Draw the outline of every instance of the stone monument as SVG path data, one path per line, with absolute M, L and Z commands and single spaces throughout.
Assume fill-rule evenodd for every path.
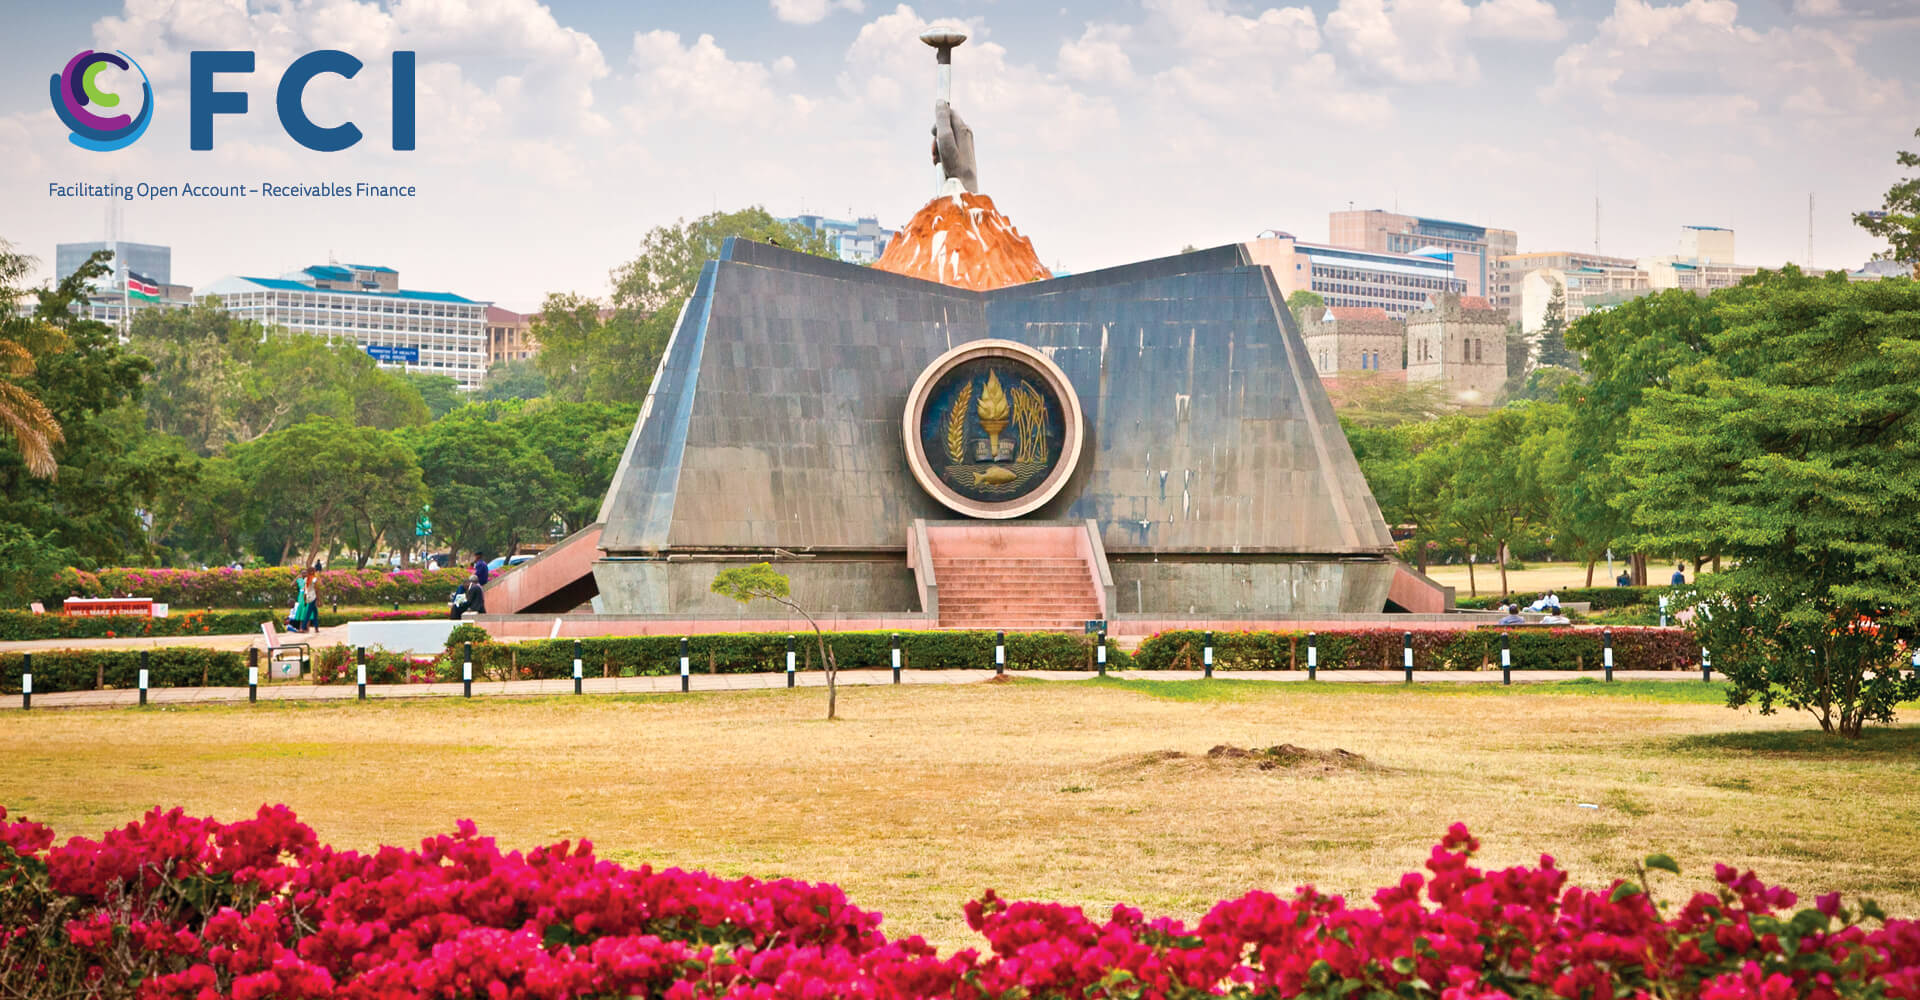
M 591 572 L 602 614 L 690 622 L 738 618 L 739 606 L 707 592 L 715 572 L 745 560 L 769 560 L 791 579 L 795 598 L 851 627 L 880 619 L 948 626 L 1073 627 L 1100 617 L 1118 634 L 1184 623 L 1239 623 L 1383 610 L 1395 574 L 1392 542 L 1271 274 L 1237 244 L 1054 279 L 978 186 L 968 130 L 943 91 L 959 32 L 929 32 L 943 82 L 934 131 L 941 188 L 873 269 L 733 239 L 706 266 L 670 340 L 602 509 Z

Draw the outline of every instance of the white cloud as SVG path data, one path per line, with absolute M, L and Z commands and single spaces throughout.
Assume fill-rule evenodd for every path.
M 1327 16 L 1326 31 L 1371 78 L 1405 84 L 1477 80 L 1481 69 L 1468 45 L 1479 39 L 1550 41 L 1562 38 L 1567 31 L 1550 0 L 1488 0 L 1473 6 L 1461 0 L 1344 0 Z
M 813 24 L 822 20 L 836 8 L 858 13 L 864 10 L 863 0 L 771 0 L 771 7 L 777 18 L 784 22 L 798 24 Z
M 1612 14 L 1599 25 L 1592 40 L 1571 45 L 1555 62 L 1553 83 L 1544 91 L 1548 98 L 1647 119 L 1696 122 L 1709 126 L 1750 123 L 1778 142 L 1788 135 L 1773 129 L 1843 129 L 1862 119 L 1911 114 L 1915 104 L 1903 80 L 1876 76 L 1858 63 L 1855 41 L 1818 26 L 1788 25 L 1762 30 L 1742 24 L 1734 0 L 1690 0 L 1662 5 L 1643 0 L 1617 0 Z
M 1122 86 L 1133 80 L 1133 67 L 1124 46 L 1132 34 L 1132 27 L 1123 25 L 1089 24 L 1080 39 L 1064 42 L 1059 49 L 1058 60 L 1060 71 L 1071 80 Z

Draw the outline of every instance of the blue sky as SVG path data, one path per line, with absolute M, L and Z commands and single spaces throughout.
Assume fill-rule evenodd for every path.
M 1327 212 L 1350 203 L 1515 228 L 1523 251 L 1593 247 L 1598 195 L 1600 250 L 1627 257 L 1671 253 L 1685 223 L 1734 227 L 1744 263 L 1805 262 L 1812 194 L 1812 263 L 1855 267 L 1878 247 L 1847 222 L 1898 178 L 1894 150 L 1920 148 L 1919 0 L 1151 0 L 1108 4 L 951 0 L 936 7 L 860 0 L 738 0 L 646 4 L 519 0 L 80 0 L 12 9 L 0 67 L 0 236 L 48 262 L 55 242 L 101 237 L 105 203 L 49 198 L 50 181 L 199 183 L 396 182 L 419 187 L 408 202 L 130 202 L 120 206 L 122 238 L 173 245 L 175 280 L 202 285 L 228 273 L 274 273 L 328 258 L 389 263 L 410 286 L 453 291 L 529 310 L 551 291 L 605 292 L 608 270 L 633 256 L 647 228 L 721 207 L 870 214 L 897 226 L 932 193 L 925 149 L 933 65 L 913 36 L 931 20 L 963 21 L 973 37 L 955 56 L 956 106 L 976 130 L 982 185 L 1049 262 L 1080 271 L 1279 229 L 1324 240 Z M 125 48 L 154 77 L 157 115 L 148 136 L 113 154 L 75 149 L 46 102 L 46 77 L 83 48 Z M 278 72 L 301 53 L 326 46 L 350 50 L 367 64 L 356 80 L 317 80 L 307 98 L 316 121 L 354 120 L 369 138 L 338 154 L 306 151 L 281 132 L 271 111 Z M 214 47 L 258 50 L 248 117 L 220 119 L 214 151 L 186 149 L 186 53 Z M 419 150 L 386 149 L 388 52 L 419 50 Z

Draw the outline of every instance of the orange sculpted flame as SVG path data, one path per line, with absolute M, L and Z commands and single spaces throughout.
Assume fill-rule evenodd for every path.
M 963 193 L 938 196 L 926 204 L 891 242 L 875 267 L 882 270 L 978 291 L 984 291 L 1053 277 L 1041 263 L 1029 240 L 1021 235 L 986 195 Z

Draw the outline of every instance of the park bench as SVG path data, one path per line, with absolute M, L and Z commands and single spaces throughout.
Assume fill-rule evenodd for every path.
M 277 636 L 273 622 L 261 623 L 261 630 L 266 643 L 269 677 L 278 679 L 297 678 L 304 675 L 309 668 L 311 659 L 310 644 L 297 642 L 284 642 Z

